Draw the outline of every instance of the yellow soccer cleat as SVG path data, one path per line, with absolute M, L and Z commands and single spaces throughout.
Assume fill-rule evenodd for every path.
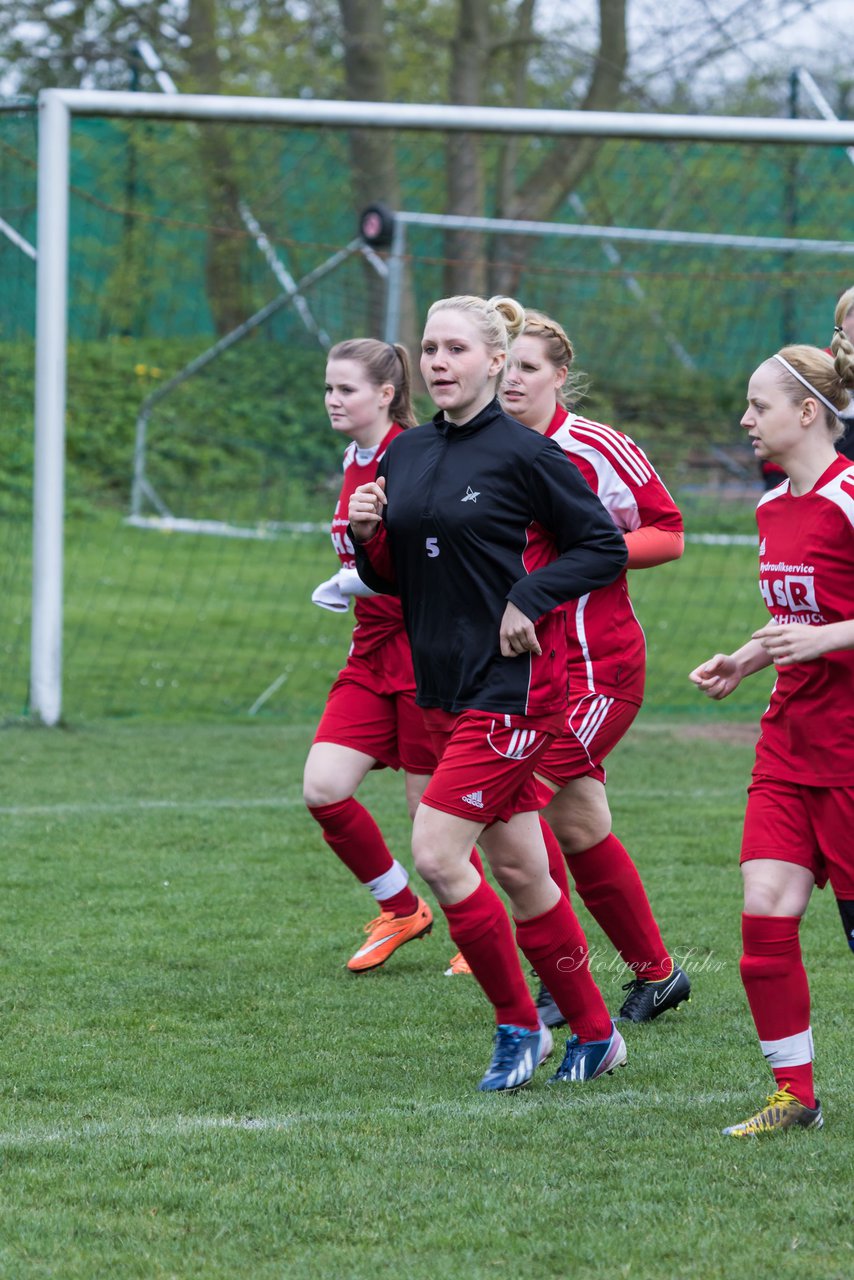
M 793 1096 L 789 1090 L 788 1085 L 784 1086 L 769 1097 L 767 1106 L 745 1121 L 722 1130 L 723 1135 L 739 1137 L 757 1136 L 761 1134 L 777 1132 L 793 1128 L 816 1129 L 823 1127 L 823 1117 L 820 1103 L 817 1099 L 815 1108 L 809 1108 Z

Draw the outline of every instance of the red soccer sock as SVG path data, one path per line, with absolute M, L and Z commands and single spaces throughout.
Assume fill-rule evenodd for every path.
M 483 864 L 476 846 L 471 849 L 470 862 L 482 879 L 484 875 L 484 871 Z
M 540 817 L 540 825 L 548 856 L 549 870 L 551 877 L 567 899 L 571 900 L 566 858 L 562 850 L 557 838 L 546 820 Z
M 373 817 L 358 801 L 351 797 L 334 804 L 308 808 L 311 814 L 320 825 L 324 839 L 329 846 L 360 882 L 370 888 L 382 910 L 399 916 L 413 914 L 418 908 L 417 896 L 407 887 L 407 873 L 393 858 Z
M 477 889 L 461 902 L 448 905 L 440 904 L 447 918 L 451 938 L 469 964 L 473 974 L 495 1009 L 496 1023 L 519 1026 L 535 1031 L 539 1024 L 537 1011 L 523 975 L 507 913 L 499 897 L 483 877 Z
M 745 913 L 742 917 L 743 954 L 740 964 L 741 975 L 763 1052 L 772 1070 L 778 1087 L 788 1086 L 795 1097 L 807 1107 L 815 1107 L 812 1063 L 813 1049 L 810 1022 L 810 997 L 809 986 L 801 955 L 799 936 L 800 917 L 759 916 Z
M 580 853 L 569 855 L 569 863 L 578 893 L 585 905 L 636 977 L 652 981 L 668 978 L 673 968 L 673 963 L 665 947 L 639 874 L 630 856 L 618 838 L 611 833 L 604 840 Z
M 601 994 L 590 972 L 588 947 L 583 931 L 568 900 L 562 895 L 557 903 L 545 913 L 524 921 L 516 920 L 516 937 L 519 946 L 551 994 L 574 1034 L 583 1042 L 607 1039 L 611 1035 L 612 1021 Z

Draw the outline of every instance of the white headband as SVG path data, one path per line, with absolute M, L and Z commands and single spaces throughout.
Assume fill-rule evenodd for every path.
M 784 366 L 788 372 L 794 376 L 808 391 L 825 405 L 831 412 L 834 416 L 838 417 L 841 411 L 835 406 L 821 393 L 783 357 L 779 354 L 774 354 L 772 358 L 776 360 Z

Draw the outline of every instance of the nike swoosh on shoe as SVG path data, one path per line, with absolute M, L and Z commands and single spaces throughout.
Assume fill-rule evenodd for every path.
M 381 938 L 376 940 L 357 951 L 352 958 L 355 959 L 360 958 L 369 954 L 378 947 L 386 943 L 401 934 L 404 930 L 400 930 L 391 934 L 385 935 Z
M 667 987 L 660 991 L 658 990 L 654 991 L 653 996 L 653 1003 L 656 1007 L 662 1003 L 668 996 L 678 981 L 678 977 L 671 980 Z

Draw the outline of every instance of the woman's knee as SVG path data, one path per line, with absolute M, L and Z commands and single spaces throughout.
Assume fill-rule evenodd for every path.
M 611 832 L 611 817 L 603 818 L 599 816 L 593 818 L 586 816 L 578 819 L 565 815 L 554 821 L 547 811 L 545 815 L 564 853 L 570 856 L 581 853 L 604 841 Z
M 492 870 L 496 880 L 507 895 L 512 898 L 517 898 L 532 886 L 538 879 L 542 879 L 547 873 L 547 866 L 534 869 L 523 864 L 510 863 L 506 864 L 497 861 L 492 863 Z
M 319 808 L 341 802 L 352 797 L 354 790 L 347 782 L 334 774 L 325 770 L 306 767 L 303 780 L 303 799 L 308 808 Z
M 443 867 L 443 860 L 439 852 L 431 842 L 413 837 L 412 848 L 413 863 L 417 872 L 427 883 L 431 885 L 440 878 Z
M 314 743 L 305 762 L 303 780 L 303 799 L 310 809 L 338 803 L 353 797 L 366 774 L 374 763 L 371 757 L 331 743 Z
M 583 778 L 574 780 L 557 792 L 543 814 L 566 855 L 583 852 L 604 840 L 611 833 L 612 821 L 604 786 L 593 778 Z
M 461 869 L 465 867 L 468 857 L 450 848 L 442 842 L 435 839 L 427 832 L 420 832 L 415 828 L 412 837 L 412 857 L 415 868 L 419 875 L 432 887 L 456 878 Z
M 803 916 L 815 883 L 811 872 L 796 864 L 773 860 L 747 860 L 741 865 L 744 885 L 744 914 L 764 916 Z

